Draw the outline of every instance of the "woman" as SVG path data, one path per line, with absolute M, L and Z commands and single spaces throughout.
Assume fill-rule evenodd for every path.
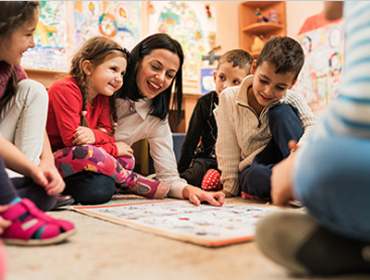
M 134 142 L 146 138 L 150 146 L 150 153 L 153 159 L 156 173 L 158 179 L 170 184 L 171 188 L 168 195 L 172 197 L 188 199 L 198 206 L 203 200 L 215 206 L 222 206 L 225 197 L 223 193 L 206 192 L 196 187 L 187 184 L 187 182 L 179 177 L 173 147 L 172 135 L 168 121 L 168 116 L 171 100 L 171 91 L 174 87 L 173 102 L 177 116 L 177 123 L 180 118 L 182 98 L 182 66 L 184 57 L 181 46 L 177 41 L 162 33 L 158 33 L 147 37 L 137 44 L 131 53 L 129 66 L 123 87 L 119 90 L 117 102 L 118 128 L 116 134 L 116 141 L 121 141 L 127 144 L 127 156 L 133 155 L 130 147 Z

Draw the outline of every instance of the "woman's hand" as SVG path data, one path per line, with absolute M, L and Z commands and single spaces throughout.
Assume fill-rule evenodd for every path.
M 116 148 L 117 146 L 118 154 L 117 156 L 124 156 L 133 157 L 134 153 L 133 149 L 127 144 L 123 142 L 115 142 Z
M 298 147 L 296 141 L 290 141 L 288 145 L 290 150 L 292 150 L 291 154 L 285 159 L 279 163 L 275 165 L 272 169 L 271 182 L 271 194 L 272 200 L 274 205 L 283 206 L 287 205 L 290 201 L 294 200 L 292 177 L 293 166 L 295 157 L 295 153 Z
M 91 144 L 95 144 L 96 140 L 94 133 L 90 128 L 79 126 L 76 130 L 74 135 L 74 139 L 72 143 L 75 145 Z
M 6 228 L 7 228 L 12 224 L 11 221 L 10 221 L 3 219 L 0 215 L 0 235 L 4 232 Z M 9 207 L 8 205 L 0 205 L 0 214 L 6 211 Z
M 214 206 L 222 206 L 225 200 L 225 194 L 222 192 L 206 192 L 199 188 L 189 185 L 187 185 L 183 190 L 182 194 L 184 199 L 189 199 L 194 205 L 198 206 L 201 202 L 205 201 L 209 203 Z

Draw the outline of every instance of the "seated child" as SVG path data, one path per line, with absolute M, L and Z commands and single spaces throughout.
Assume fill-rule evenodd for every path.
M 199 98 L 195 107 L 190 121 L 188 130 L 181 150 L 181 154 L 178 163 L 178 170 L 182 178 L 186 179 L 189 184 L 206 189 L 212 189 L 217 188 L 217 185 L 211 185 L 204 181 L 202 187 L 202 181 L 208 170 L 215 169 L 214 172 L 218 169 L 215 148 L 217 136 L 217 126 L 213 111 L 218 104 L 219 96 L 224 89 L 233 86 L 238 86 L 247 75 L 249 75 L 251 66 L 253 59 L 251 55 L 245 51 L 240 49 L 235 49 L 229 51 L 222 55 L 218 64 L 217 69 L 213 74 L 216 87 L 215 90 Z
M 369 219 L 370 209 L 369 198 L 370 174 L 369 170 L 370 162 L 370 73 L 365 70 L 370 68 L 370 27 L 369 23 L 370 9 L 370 1 L 324 1 L 324 13 L 327 18 L 333 20 L 344 15 L 345 59 L 342 81 L 337 99 L 329 104 L 306 143 L 300 147 L 288 158 L 275 166 L 272 173 L 272 198 L 275 205 L 286 205 L 293 199 L 299 199 L 306 208 L 306 212 L 279 211 L 269 214 L 258 223 L 256 239 L 261 250 L 272 260 L 290 270 L 290 273 L 299 274 L 310 279 L 324 278 L 311 275 L 336 275 L 330 279 L 369 279 L 370 267 L 370 228 Z M 337 274 L 362 274 L 342 277 Z
M 0 134 L 0 234 L 0 238 L 5 244 L 24 245 L 43 245 L 59 243 L 67 238 L 76 231 L 73 224 L 67 221 L 53 218 L 43 213 L 40 209 L 46 211 L 51 209 L 54 205 L 56 200 L 55 191 L 55 187 L 49 184 L 47 178 L 49 173 L 32 162 L 19 150 L 14 145 L 8 141 Z M 26 176 L 26 177 L 10 179 L 5 171 L 5 167 L 9 168 Z
M 169 192 L 169 185 L 163 182 L 145 178 L 132 171 L 134 160 L 132 156 L 132 149 L 122 142 L 116 142 L 114 137 L 117 119 L 115 100 L 115 93 L 121 88 L 127 65 L 129 52 L 113 40 L 99 35 L 86 41 L 73 58 L 70 72 L 71 76 L 55 82 L 49 89 L 49 108 L 47 122 L 47 132 L 49 136 L 57 167 L 66 182 L 66 188 L 65 193 L 72 195 L 76 202 L 86 204 L 99 204 L 109 201 L 118 187 L 125 191 L 150 198 L 162 198 Z
M 45 171 L 49 173 L 48 177 L 49 183 L 58 189 L 57 206 L 64 205 L 73 201 L 70 197 L 60 196 L 60 193 L 64 190 L 65 184 L 63 180 L 54 165 L 54 161 L 49 142 L 45 129 L 48 103 L 48 97 L 45 87 L 41 84 L 28 78 L 25 72 L 21 66 L 22 53 L 35 46 L 33 36 L 33 32 L 36 28 L 38 21 L 38 1 L 5 1 L 1 2 L 0 21 L 0 130 L 3 137 L 12 143 L 29 159 Z M 19 177 L 19 174 L 15 174 L 10 173 L 11 177 Z
M 270 185 L 271 169 L 276 163 L 289 156 L 288 142 L 293 139 L 297 141 L 314 125 L 315 117 L 303 98 L 299 95 L 290 90 L 295 83 L 304 62 L 304 54 L 301 45 L 293 39 L 288 37 L 274 37 L 265 44 L 257 60 L 252 63 L 251 75 L 244 79 L 240 87 L 228 88 L 221 94 L 219 106 L 216 110 L 216 117 L 219 133 L 216 145 L 216 152 L 218 160 L 218 167 L 222 172 L 221 181 L 224 193 L 228 196 L 234 196 L 239 195 L 241 190 L 243 198 L 258 199 L 270 199 Z

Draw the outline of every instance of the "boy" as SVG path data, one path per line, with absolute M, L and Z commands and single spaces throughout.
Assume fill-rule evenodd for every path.
M 178 170 L 182 178 L 186 179 L 189 184 L 200 187 L 204 176 L 209 169 L 217 169 L 217 161 L 215 151 L 215 145 L 217 137 L 217 127 L 213 111 L 218 104 L 219 96 L 224 89 L 233 86 L 238 86 L 249 73 L 253 59 L 251 55 L 245 51 L 240 49 L 235 49 L 229 51 L 222 55 L 218 64 L 217 69 L 214 73 L 214 79 L 216 86 L 215 90 L 201 97 L 198 101 L 194 109 L 189 125 L 185 140 L 182 147 L 180 158 L 178 162 Z
M 292 139 L 298 141 L 301 137 L 314 123 L 315 117 L 303 98 L 289 90 L 293 87 L 304 62 L 304 54 L 301 46 L 294 39 L 287 37 L 274 37 L 265 44 L 257 60 L 252 62 L 251 75 L 244 79 L 240 87 L 226 89 L 220 97 L 220 103 L 216 111 L 216 117 L 219 134 L 216 145 L 216 151 L 219 168 L 222 172 L 221 181 L 224 193 L 229 197 L 239 195 L 241 189 L 243 199 L 270 199 L 270 185 L 271 169 L 274 164 L 289 156 L 288 142 Z

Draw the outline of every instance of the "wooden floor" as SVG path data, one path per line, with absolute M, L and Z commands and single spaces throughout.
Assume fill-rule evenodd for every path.
M 78 232 L 63 244 L 40 247 L 29 247 L 7 246 L 6 251 L 8 259 L 8 280 L 73 279 L 87 279 L 91 280 L 100 279 L 108 280 L 113 279 L 189 279 L 194 280 L 198 279 L 223 280 L 242 279 L 271 280 L 294 279 L 300 280 L 311 279 L 345 279 L 349 280 L 370 279 L 368 275 L 349 275 L 340 277 L 322 278 L 309 278 L 292 276 L 283 268 L 270 261 L 260 251 L 255 242 L 249 242 L 217 248 L 208 248 L 163 237 L 146 232 L 111 223 L 68 210 L 49 212 L 54 217 L 66 219 L 75 223 Z M 121 197 L 113 199 L 109 204 L 117 204 L 140 201 L 134 197 Z M 249 203 L 239 198 L 227 199 L 227 203 Z

